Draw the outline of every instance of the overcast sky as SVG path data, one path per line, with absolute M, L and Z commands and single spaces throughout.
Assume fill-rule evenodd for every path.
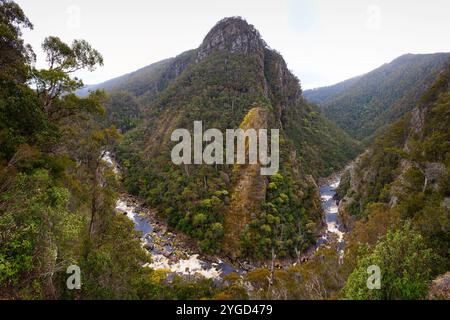
M 230 16 L 241 16 L 257 28 L 268 45 L 282 53 L 289 67 L 300 79 L 305 89 L 332 84 L 369 71 L 406 53 L 450 52 L 450 0 L 444 0 L 277 0 L 142 0 L 17 0 L 34 25 L 34 30 L 24 33 L 25 40 L 32 45 L 38 55 L 39 67 L 44 63 L 40 45 L 46 36 L 55 34 L 67 42 L 77 39 L 86 39 L 104 55 L 106 65 L 92 73 L 82 71 L 79 75 L 86 84 L 95 84 L 132 71 L 199 46 L 206 34 L 218 20 Z

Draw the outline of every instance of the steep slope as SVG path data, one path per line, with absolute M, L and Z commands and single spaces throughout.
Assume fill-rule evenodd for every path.
M 450 218 L 449 214 L 450 204 L 450 60 L 436 82 L 422 97 L 418 106 L 378 137 L 374 145 L 351 165 L 347 169 L 342 178 L 339 194 L 341 199 L 339 211 L 348 228 L 353 228 L 355 219 L 361 222 L 375 223 L 372 216 L 377 216 L 378 222 L 387 221 L 382 229 L 391 228 L 400 221 L 409 221 L 415 230 L 420 232 L 428 246 L 441 256 L 447 258 L 440 265 L 444 271 L 448 270 L 448 250 L 450 243 Z
M 125 91 L 141 98 L 143 102 L 147 103 L 159 92 L 163 91 L 171 81 L 181 74 L 189 63 L 191 63 L 195 55 L 195 50 L 191 50 L 183 53 L 174 58 L 167 59 L 157 62 L 133 72 L 107 81 L 100 84 L 87 86 L 77 92 L 78 95 L 82 96 L 86 96 L 89 91 L 100 90 L 104 90 L 108 92 Z
M 330 100 L 350 89 L 353 85 L 357 84 L 362 76 L 358 76 L 353 78 L 343 81 L 334 85 L 306 90 L 304 93 L 305 98 L 309 101 L 315 103 L 319 105 L 326 103 Z
M 432 84 L 436 80 L 436 76 L 450 56 L 450 53 L 437 53 L 435 54 L 410 54 L 404 55 L 362 76 L 348 80 L 333 86 L 306 91 L 305 96 L 309 101 L 319 104 L 325 115 L 355 138 L 371 140 L 375 134 L 385 129 L 387 125 L 391 124 L 398 120 L 406 113 L 412 110 L 421 96 Z
M 192 61 L 169 85 L 146 104 L 143 122 L 127 134 L 117 153 L 126 173 L 126 185 L 129 191 L 145 198 L 150 205 L 157 207 L 172 227 L 177 228 L 198 239 L 201 247 L 206 251 L 223 251 L 232 257 L 245 256 L 264 258 L 274 252 L 279 257 L 291 256 L 307 248 L 314 240 L 315 234 L 321 224 L 320 201 L 312 174 L 316 177 L 324 175 L 341 166 L 357 152 L 358 147 L 355 142 L 323 118 L 315 107 L 308 105 L 302 97 L 298 79 L 289 71 L 281 55 L 267 47 L 256 29 L 241 18 L 226 18 L 218 23 L 207 35 Z M 170 141 L 171 133 L 178 128 L 185 128 L 192 132 L 193 122 L 202 120 L 204 130 L 214 127 L 223 132 L 227 129 L 255 127 L 275 128 L 280 130 L 280 169 L 278 174 L 270 177 L 261 176 L 258 169 L 259 165 L 174 165 L 170 160 L 171 149 L 176 144 Z

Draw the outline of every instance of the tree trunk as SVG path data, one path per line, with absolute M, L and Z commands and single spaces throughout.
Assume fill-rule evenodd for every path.
M 91 211 L 91 218 L 89 228 L 89 239 L 91 239 L 94 227 L 95 219 L 96 213 L 97 215 L 98 207 L 97 203 L 98 201 L 98 183 L 100 179 L 99 175 L 100 175 L 99 169 L 100 163 L 99 159 L 96 162 L 92 186 L 92 190 Z

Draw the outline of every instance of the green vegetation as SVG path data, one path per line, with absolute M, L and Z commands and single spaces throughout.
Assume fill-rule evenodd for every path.
M 350 299 L 377 299 L 386 300 L 409 299 L 420 299 L 426 296 L 428 291 L 428 283 L 431 278 L 432 280 L 433 268 L 438 263 L 438 257 L 433 253 L 431 249 L 426 248 L 423 237 L 412 229 L 408 223 L 403 228 L 395 232 L 391 231 L 379 241 L 371 253 L 360 258 L 356 268 L 349 277 L 343 290 L 345 298 Z M 377 290 L 369 289 L 366 284 L 367 280 L 367 270 L 370 265 L 375 265 L 379 267 L 382 272 L 381 277 L 381 289 Z
M 322 114 L 313 106 L 301 100 L 298 107 L 287 111 L 287 122 L 285 126 L 286 133 L 292 138 L 301 166 L 305 172 L 312 174 L 315 178 L 328 176 L 333 173 L 341 169 L 349 160 L 354 158 L 362 149 L 358 142 L 350 137 L 333 123 L 322 116 Z
M 103 152 L 112 146 L 120 136 L 115 128 L 105 126 L 104 107 L 105 95 L 99 91 L 81 99 L 72 93 L 83 84 L 71 76 L 73 71 L 82 68 L 93 69 L 103 61 L 101 55 L 85 41 L 75 41 L 69 46 L 56 37 L 46 37 L 43 47 L 49 65 L 47 69 L 36 70 L 32 66 L 34 56 L 30 47 L 23 44 L 21 30 L 33 26 L 15 2 L 0 0 L 0 6 L 0 299 L 156 299 L 160 298 L 181 299 L 199 299 L 234 290 L 219 287 L 207 280 L 195 283 L 177 277 L 171 282 L 166 282 L 165 275 L 141 266 L 150 259 L 142 248 L 132 222 L 114 212 L 116 200 L 117 181 L 110 169 L 102 160 Z M 66 268 L 75 264 L 81 268 L 82 289 L 70 291 L 66 286 Z M 31 81 L 38 90 L 27 87 Z M 123 111 L 111 109 L 114 121 L 116 112 Z M 128 126 L 131 122 L 121 122 L 116 124 Z
M 339 168 L 359 151 L 358 144 L 321 116 L 315 109 L 300 98 L 300 87 L 297 79 L 287 71 L 284 61 L 278 53 L 265 49 L 263 64 L 260 54 L 242 54 L 238 52 L 216 51 L 198 63 L 187 65 L 185 71 L 168 85 L 167 89 L 157 94 L 145 108 L 145 115 L 142 123 L 128 133 L 116 152 L 125 170 L 125 185 L 128 191 L 144 198 L 150 206 L 157 208 L 172 226 L 199 240 L 200 247 L 207 252 L 219 252 L 222 248 L 222 238 L 230 231 L 225 224 L 224 215 L 230 215 L 239 220 L 248 221 L 248 228 L 237 233 L 231 241 L 242 240 L 241 244 L 231 250 L 236 253 L 242 249 L 245 254 L 260 258 L 269 257 L 273 250 L 281 257 L 293 256 L 313 243 L 320 219 L 320 202 L 308 175 L 326 175 Z M 268 112 L 268 127 L 282 129 L 282 156 L 281 171 L 286 180 L 279 185 L 283 199 L 273 190 L 267 189 L 269 200 L 265 202 L 261 193 L 266 187 L 254 178 L 248 183 L 256 185 L 240 192 L 250 199 L 246 210 L 237 209 L 232 203 L 245 200 L 233 200 L 233 189 L 241 180 L 245 169 L 221 165 L 214 166 L 196 165 L 174 166 L 170 160 L 170 151 L 173 144 L 170 140 L 170 133 L 177 128 L 192 129 L 193 122 L 202 120 L 204 128 L 215 128 L 222 130 L 239 127 L 253 107 L 260 107 Z M 276 76 L 280 69 L 287 73 L 281 84 Z M 278 217 L 268 224 L 267 217 Z M 270 89 L 268 95 L 265 91 L 266 82 Z M 343 138 L 336 144 L 336 137 Z M 260 228 L 267 230 L 261 234 Z
M 136 127 L 140 120 L 142 116 L 142 107 L 136 98 L 132 95 L 126 92 L 115 92 L 110 95 L 106 104 L 106 113 L 110 124 L 113 125 L 123 132 L 128 131 Z
M 417 299 L 426 297 L 428 283 L 436 276 L 447 271 L 450 266 L 448 257 L 450 221 L 448 213 L 448 186 L 450 168 L 449 155 L 450 128 L 449 115 L 449 96 L 450 69 L 448 64 L 435 83 L 424 95 L 419 106 L 379 137 L 372 148 L 358 161 L 352 171 L 352 178 L 347 174 L 339 193 L 341 197 L 346 196 L 346 201 L 352 203 L 343 207 L 343 214 L 349 216 L 353 226 L 352 234 L 348 240 L 348 263 L 356 267 L 350 276 L 344 290 L 344 296 L 348 298 L 369 299 Z M 384 284 L 381 290 L 368 290 L 362 285 L 365 269 L 369 264 L 378 264 L 383 272 Z
M 415 107 L 421 96 L 434 82 L 450 56 L 448 53 L 418 55 L 407 54 L 366 74 L 343 82 L 333 86 L 306 91 L 305 96 L 309 101 L 319 104 L 325 116 L 347 132 L 356 139 L 363 140 L 370 142 L 374 137 Z
M 335 240 L 304 256 L 316 241 L 322 225 L 322 209 L 315 179 L 338 170 L 361 151 L 360 145 L 303 98 L 298 79 L 290 73 L 280 54 L 268 48 L 255 30 L 239 17 L 226 19 L 225 31 L 247 28 L 248 50 L 241 50 L 246 41 L 232 44 L 236 33 L 224 40 L 225 49 L 193 50 L 89 89 L 102 88 L 110 92 L 82 90 L 84 83 L 73 75 L 79 69 L 93 70 L 104 63 L 102 55 L 82 39 L 67 44 L 57 37 L 46 37 L 42 46 L 48 66 L 42 70 L 35 67 L 33 49 L 22 41 L 22 30 L 33 27 L 18 5 L 12 1 L 0 0 L 0 299 L 377 299 L 426 299 L 431 279 L 449 270 L 450 124 L 450 63 L 441 68 L 447 54 L 402 57 L 372 73 L 311 94 L 311 98 L 323 106 L 325 113 L 357 138 L 370 138 L 381 125 L 395 122 L 378 135 L 374 142 L 343 175 L 339 191 L 342 218 L 348 228 L 343 257 Z M 115 212 L 118 193 L 124 187 L 129 193 L 139 196 L 174 228 L 193 238 L 203 252 L 254 261 L 272 262 L 272 268 L 255 269 L 244 275 L 230 274 L 221 282 L 197 277 L 187 278 L 144 267 L 152 259 L 141 246 L 140 237 L 129 218 Z M 177 128 L 192 129 L 193 122 L 202 120 L 204 128 L 276 128 L 280 130 L 280 171 L 269 177 L 259 175 L 260 165 L 174 165 L 170 158 L 172 131 Z M 367 268 L 370 264 L 379 266 L 382 273 L 381 290 L 367 290 Z M 68 290 L 66 269 L 77 264 L 82 272 L 82 290 Z M 107 151 L 114 151 L 122 167 L 123 181 L 118 181 L 116 175 L 103 159 Z M 281 260 L 298 262 L 288 268 L 276 269 L 274 265 Z M 223 20 L 207 36 L 212 37 L 223 25 Z M 420 95 L 425 87 L 430 87 L 419 100 Z M 430 86 L 440 70 L 438 80 Z

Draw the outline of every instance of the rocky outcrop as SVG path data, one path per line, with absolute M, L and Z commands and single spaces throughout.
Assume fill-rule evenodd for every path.
M 450 272 L 448 272 L 443 275 L 440 276 L 434 280 L 432 282 L 429 288 L 429 299 L 434 300 L 440 299 L 446 300 L 450 300 Z
M 425 109 L 423 108 L 414 108 L 411 113 L 411 118 L 410 122 L 411 126 L 411 134 L 421 134 L 422 131 L 424 126 L 425 120 Z
M 277 119 L 280 123 L 280 127 L 283 128 L 285 121 L 285 112 L 288 107 L 297 103 L 302 93 L 298 78 L 290 72 L 284 59 L 278 52 L 270 49 L 265 49 L 264 54 L 264 66 L 267 92 L 266 95 L 272 102 L 275 108 L 277 115 Z
M 302 93 L 299 80 L 290 72 L 284 59 L 278 52 L 269 48 L 253 25 L 248 24 L 245 20 L 239 17 L 230 17 L 219 21 L 207 35 L 197 52 L 197 62 L 201 61 L 216 51 L 226 51 L 230 53 L 234 53 L 253 54 L 260 57 L 260 61 L 261 71 L 265 74 L 260 77 L 264 79 L 263 87 L 266 97 L 272 102 L 277 114 L 277 119 L 282 129 L 285 119 L 285 112 L 286 108 L 297 103 Z
M 255 53 L 263 56 L 264 49 L 267 45 L 261 38 L 259 32 L 255 29 L 253 25 L 248 24 L 245 20 L 239 17 L 230 17 L 222 20 L 217 23 L 206 36 L 197 53 L 197 61 L 200 61 L 207 57 L 216 50 L 225 50 L 231 53 L 242 53 L 246 54 Z
M 353 227 L 355 219 L 350 211 L 350 207 L 361 200 L 356 195 L 363 190 L 363 186 L 369 178 L 368 176 L 373 172 L 361 170 L 360 169 L 362 163 L 365 158 L 370 157 L 371 150 L 367 150 L 351 162 L 345 167 L 341 175 L 341 179 L 339 187 L 337 189 L 337 195 L 339 199 L 338 208 L 338 213 L 343 227 L 346 231 L 350 231 Z
M 234 259 L 239 256 L 240 240 L 241 233 L 248 224 L 258 215 L 261 210 L 260 204 L 265 200 L 266 196 L 267 181 L 266 177 L 260 174 L 260 164 L 235 165 L 234 170 L 237 177 L 231 196 L 231 202 L 225 215 L 225 222 L 224 226 L 225 230 L 225 252 Z M 267 110 L 263 108 L 255 107 L 248 112 L 241 125 L 240 128 L 246 130 L 252 128 L 256 130 L 267 128 L 268 118 L 268 114 Z

